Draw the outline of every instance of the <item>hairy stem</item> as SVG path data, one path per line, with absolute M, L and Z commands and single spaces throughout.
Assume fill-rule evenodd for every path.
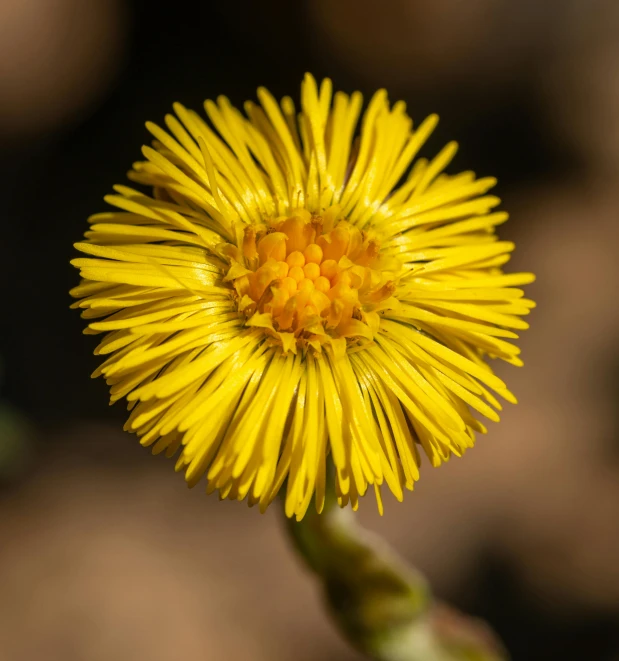
M 353 646 L 368 657 L 380 661 L 505 661 L 508 656 L 498 639 L 485 623 L 467 617 L 454 609 L 436 602 L 424 577 L 397 557 L 381 540 L 358 526 L 353 511 L 339 508 L 331 491 L 320 516 L 311 509 L 301 521 L 286 520 L 287 532 L 304 561 L 321 582 L 326 603 L 333 618 L 341 632 Z

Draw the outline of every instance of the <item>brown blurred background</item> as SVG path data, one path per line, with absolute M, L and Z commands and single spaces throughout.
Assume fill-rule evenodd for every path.
M 529 291 L 540 303 L 522 340 L 526 368 L 499 368 L 520 399 L 471 453 L 435 471 L 427 467 L 416 490 L 401 506 L 389 501 L 382 520 L 366 502 L 359 517 L 429 575 L 439 596 L 489 620 L 519 661 L 619 661 L 619 308 L 615 300 L 619 276 L 619 4 L 614 0 L 349 0 L 251 0 L 163 2 L 137 0 L 0 0 L 1 294 L 0 354 L 3 362 L 0 413 L 0 661 L 175 661 L 180 658 L 272 661 L 359 658 L 341 642 L 323 612 L 314 585 L 287 547 L 275 506 L 267 515 L 187 489 L 168 461 L 152 458 L 121 430 L 123 407 L 108 409 L 105 383 L 88 380 L 96 361 L 66 292 L 78 279 L 68 261 L 90 213 L 104 209 L 101 197 L 120 181 L 147 138 L 144 120 L 161 121 L 175 99 L 199 110 L 202 100 L 224 93 L 239 104 L 263 83 L 277 95 L 297 94 L 303 71 L 332 76 L 336 88 L 369 92 L 385 84 L 393 99 L 404 98 L 415 121 L 434 111 L 443 117 L 426 156 L 454 137 L 462 148 L 452 168 L 499 176 L 499 193 L 513 216 L 501 234 L 519 243 L 512 268 L 536 271 L 540 279 Z

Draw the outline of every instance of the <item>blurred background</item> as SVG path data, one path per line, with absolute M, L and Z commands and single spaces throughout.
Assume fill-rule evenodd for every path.
M 125 413 L 121 405 L 108 409 L 105 382 L 92 380 L 94 340 L 80 335 L 83 325 L 66 292 L 78 282 L 69 262 L 90 213 L 104 210 L 103 195 L 118 184 L 148 138 L 144 120 L 161 121 L 174 100 L 199 110 L 203 100 L 223 93 L 239 104 L 263 84 L 277 95 L 297 95 L 304 71 L 333 78 L 335 89 L 371 91 L 386 85 L 392 100 L 404 99 L 416 123 L 431 111 L 441 113 L 441 124 L 423 155 L 434 154 L 447 140 L 457 139 L 462 147 L 450 171 L 470 169 L 500 178 L 498 190 L 512 218 L 501 234 L 519 244 L 511 267 L 539 274 L 529 294 L 540 303 L 521 341 L 526 368 L 498 368 L 520 400 L 465 458 L 429 471 L 401 506 L 388 501 L 383 519 L 365 502 L 359 518 L 429 575 L 438 595 L 489 621 L 509 646 L 515 661 L 619 661 L 619 308 L 615 299 L 619 278 L 619 4 L 614 0 L 260 0 L 159 2 L 148 0 L 0 0 L 0 304 L 0 661 L 175 661 L 180 658 L 271 661 L 358 660 L 339 638 L 322 609 L 314 584 L 286 545 L 275 506 L 264 516 L 242 504 L 221 503 L 197 489 L 190 492 L 165 458 L 154 459 L 121 429 Z

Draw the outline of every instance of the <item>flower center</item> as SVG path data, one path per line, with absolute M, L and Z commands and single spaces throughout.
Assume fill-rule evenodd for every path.
M 223 252 L 230 266 L 224 280 L 231 284 L 241 312 L 247 316 L 247 326 L 262 327 L 284 350 L 296 353 L 298 348 L 321 351 L 326 342 L 341 351 L 351 344 L 359 345 L 372 340 L 380 323 L 379 311 L 395 306 L 393 295 L 400 269 L 400 263 L 381 255 L 379 242 L 372 232 L 364 232 L 344 220 L 337 220 L 339 208 L 331 206 L 322 216 L 312 215 L 304 209 L 296 210 L 290 217 L 277 218 L 264 225 L 244 227 L 237 246 L 228 245 Z

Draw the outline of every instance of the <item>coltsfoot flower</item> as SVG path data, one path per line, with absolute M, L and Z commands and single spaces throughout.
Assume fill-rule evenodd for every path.
M 528 324 L 520 318 L 534 306 L 518 287 L 534 281 L 530 273 L 503 274 L 514 244 L 496 239 L 495 228 L 507 219 L 507 213 L 493 210 L 501 200 L 488 194 L 496 179 L 442 174 L 458 149 L 452 142 L 430 161 L 416 156 L 438 121 L 431 115 L 415 129 L 402 101 L 390 108 L 385 90 L 377 91 L 362 116 L 359 137 L 354 137 L 362 106 L 361 94 L 333 93 L 330 79 L 318 85 L 309 74 L 302 84 L 300 113 L 289 96 L 279 103 L 264 89 L 258 89 L 259 105 L 247 101 L 244 115 L 224 97 L 204 103 L 211 126 L 201 116 L 177 103 L 165 120 L 167 131 L 148 122 L 154 141 L 128 175 L 149 192 L 119 185 L 105 200 L 117 210 L 96 214 L 78 249 L 88 257 L 73 260 L 83 280 L 72 292 L 89 323 L 86 334 L 105 334 L 95 352 L 106 358 L 93 375 L 104 375 L 114 402 L 126 397 L 131 412 L 125 426 L 156 454 L 178 455 L 176 467 L 192 486 L 205 477 L 208 491 L 266 508 L 285 482 L 286 515 L 302 518 L 314 496 L 318 512 L 324 503 L 327 455 L 333 459 L 339 504 L 355 507 L 372 484 L 382 512 L 380 487 L 385 482 L 398 500 L 419 479 L 420 447 L 435 467 L 474 444 L 474 433 L 487 431 L 474 412 L 496 422 L 501 406 L 495 395 L 514 403 L 514 397 L 486 363 L 487 356 L 520 365 L 519 349 L 510 342 Z

